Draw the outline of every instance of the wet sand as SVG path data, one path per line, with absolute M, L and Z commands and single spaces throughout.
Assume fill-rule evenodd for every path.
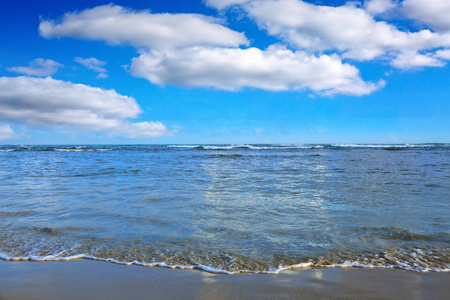
M 0 300 L 17 299 L 449 299 L 450 291 L 450 273 L 421 273 L 399 270 L 346 268 L 308 269 L 286 271 L 276 275 L 246 274 L 225 275 L 209 273 L 197 270 L 186 270 L 117 265 L 110 263 L 86 260 L 77 260 L 65 262 L 9 262 L 0 260 Z

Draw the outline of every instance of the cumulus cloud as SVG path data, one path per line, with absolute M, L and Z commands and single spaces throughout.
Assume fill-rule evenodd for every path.
M 395 2 L 391 0 L 369 0 L 364 2 L 364 7 L 366 11 L 374 15 L 381 14 L 388 12 L 392 10 L 397 7 L 396 2 Z
M 378 58 L 390 60 L 392 66 L 404 69 L 429 66 L 441 66 L 446 65 L 442 58 L 433 53 L 437 48 L 450 48 L 450 32 L 434 32 L 426 29 L 415 32 L 403 31 L 393 25 L 383 21 L 376 21 L 372 15 L 385 13 L 397 7 L 397 3 L 391 0 L 367 0 L 361 8 L 353 2 L 349 2 L 345 5 L 336 7 L 316 5 L 298 0 L 259 0 L 233 1 L 209 0 L 208 4 L 220 9 L 232 4 L 239 4 L 257 23 L 259 27 L 266 30 L 269 34 L 280 38 L 294 47 L 312 52 L 331 51 L 337 51 L 342 58 L 348 58 L 358 60 L 372 60 Z M 446 28 L 450 11 L 447 13 L 450 2 L 435 0 L 431 1 L 405 0 L 402 7 L 409 15 L 432 25 L 436 28 Z M 431 23 L 426 16 L 436 22 Z
M 63 65 L 53 60 L 49 59 L 37 58 L 29 63 L 28 67 L 19 66 L 7 68 L 7 71 L 23 74 L 35 76 L 39 76 L 43 77 L 52 75 L 57 72 L 59 68 L 63 67 Z
M 420 21 L 425 24 L 438 31 L 442 31 L 446 32 L 450 31 L 450 1 L 446 0 L 404 0 L 402 3 L 404 13 L 411 18 Z
M 396 0 L 367 0 L 362 3 L 350 1 L 341 6 L 316 5 L 300 0 L 203 0 L 207 5 L 221 10 L 238 5 L 262 29 L 270 35 L 278 38 L 289 50 L 280 46 L 270 46 L 265 50 L 241 47 L 249 44 L 246 36 L 223 26 L 220 19 L 196 14 L 154 14 L 148 11 L 137 11 L 110 4 L 78 12 L 66 13 L 60 21 L 42 20 L 39 29 L 42 36 L 47 38 L 66 37 L 104 41 L 112 45 L 129 44 L 139 49 L 140 56 L 133 59 L 130 69 L 132 75 L 145 78 L 157 85 L 171 84 L 188 87 L 212 87 L 228 90 L 236 90 L 247 87 L 278 91 L 308 89 L 325 94 L 340 94 L 363 95 L 373 92 L 385 84 L 382 80 L 376 83 L 364 81 L 355 67 L 342 61 L 348 59 L 361 61 L 379 59 L 387 61 L 395 68 L 406 69 L 429 66 L 445 66 L 450 45 L 450 31 L 446 32 L 440 29 L 446 28 L 445 20 L 437 18 L 434 24 L 424 16 L 427 9 L 434 12 L 438 7 L 444 11 L 440 15 L 446 15 L 446 5 L 438 4 L 438 0 L 429 1 L 429 7 L 423 10 L 423 15 L 418 15 L 418 9 L 426 2 L 415 0 L 406 0 L 401 3 Z M 396 9 L 433 27 L 416 31 L 409 31 L 388 22 L 375 18 Z M 106 72 L 100 72 L 98 76 L 106 76 Z M 104 69 L 101 64 L 94 67 Z M 92 68 L 93 64 L 84 62 Z
M 349 64 L 345 64 L 335 55 L 330 56 L 326 55 L 309 55 L 301 51 L 294 52 L 273 45 L 264 51 L 256 48 L 242 49 L 196 47 L 163 51 L 150 51 L 133 60 L 130 70 L 134 76 L 145 78 L 153 83 L 162 85 L 166 83 L 188 87 L 201 87 L 205 86 L 228 90 L 236 90 L 246 87 L 252 87 L 275 91 L 309 89 L 326 94 L 340 94 L 361 95 L 368 94 L 385 85 L 381 80 L 378 84 L 364 82 L 361 78 L 357 69 Z
M 20 136 L 14 132 L 10 127 L 9 125 L 0 125 L 0 140 L 5 140 L 18 138 Z
M 246 87 L 260 88 L 267 90 L 293 90 L 308 89 L 327 94 L 339 93 L 357 95 L 367 94 L 382 86 L 382 82 L 377 84 L 363 82 L 356 67 L 343 63 L 338 56 L 317 55 L 308 55 L 302 51 L 294 52 L 273 46 L 265 50 L 253 48 L 242 49 L 237 47 L 248 43 L 244 34 L 233 31 L 221 25 L 218 19 L 194 14 L 153 14 L 147 11 L 134 11 L 118 6 L 106 5 L 78 12 L 68 13 L 59 21 L 42 21 L 40 25 L 40 34 L 46 38 L 66 36 L 91 40 L 102 40 L 114 45 L 128 43 L 140 49 L 141 56 L 133 60 L 130 70 L 134 76 L 143 77 L 156 84 L 171 84 L 188 87 L 212 87 L 228 90 L 236 90 Z M 207 5 L 223 7 L 235 4 L 243 4 L 249 1 L 229 0 L 209 1 Z M 77 61 L 86 65 L 93 65 L 78 57 Z
M 87 130 L 107 132 L 111 134 L 134 138 L 143 137 L 143 138 L 167 135 L 173 133 L 160 122 L 153 122 L 131 123 L 126 119 L 131 118 L 137 118 L 142 111 L 134 98 L 121 95 L 114 91 L 53 79 L 49 77 L 45 78 L 23 77 L 0 77 L 0 120 L 16 121 L 48 127 L 80 129 Z
M 89 9 L 79 12 L 67 13 L 59 22 L 52 20 L 41 21 L 39 28 L 40 35 L 46 38 L 69 37 L 88 40 L 97 40 L 104 41 L 112 45 L 129 44 L 135 47 L 156 48 L 165 48 L 182 47 L 196 45 L 237 46 L 249 43 L 244 34 L 231 30 L 220 24 L 222 20 L 198 14 L 154 14 L 148 11 L 137 11 L 110 4 Z
M 98 60 L 98 59 L 93 57 L 87 58 L 76 57 L 75 56 L 74 61 L 84 66 L 89 69 L 99 73 L 97 77 L 100 78 L 108 78 L 107 71 L 103 66 L 106 65 L 106 62 Z
M 414 32 L 407 32 L 401 31 L 394 26 L 383 21 L 376 21 L 370 13 L 351 2 L 345 5 L 336 7 L 315 5 L 298 0 L 252 0 L 242 5 L 243 7 L 259 26 L 267 31 L 270 35 L 277 36 L 297 48 L 312 51 L 338 50 L 343 57 L 359 60 L 371 60 L 381 56 L 388 55 L 395 58 L 396 55 L 404 51 L 418 51 L 450 46 L 450 34 L 440 34 L 425 30 Z M 374 9 L 386 8 L 387 4 L 375 6 L 372 1 L 367 4 Z

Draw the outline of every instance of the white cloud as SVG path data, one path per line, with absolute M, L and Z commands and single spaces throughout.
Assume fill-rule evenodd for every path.
M 9 125 L 0 125 L 0 140 L 5 140 L 18 138 L 20 136 L 14 132 L 10 127 Z
M 59 68 L 63 67 L 63 65 L 53 60 L 49 59 L 37 58 L 29 63 L 28 67 L 19 66 L 7 68 L 7 71 L 23 74 L 35 76 L 43 76 L 41 77 L 49 76 L 57 72 Z
M 292 51 L 279 46 L 271 46 L 264 50 L 253 48 L 237 48 L 249 43 L 244 34 L 229 29 L 221 25 L 222 20 L 198 14 L 154 14 L 148 11 L 135 11 L 111 4 L 66 14 L 59 21 L 49 20 L 40 22 L 40 34 L 46 38 L 67 37 L 104 41 L 112 45 L 129 44 L 137 48 L 141 55 L 133 60 L 130 69 L 132 75 L 145 78 L 157 85 L 171 84 L 188 87 L 211 87 L 228 90 L 236 90 L 247 87 L 278 91 L 308 89 L 325 94 L 341 94 L 362 95 L 371 93 L 385 84 L 381 79 L 378 83 L 366 82 L 360 77 L 358 69 L 347 63 L 343 63 L 341 59 L 366 60 L 381 59 L 387 61 L 394 67 L 404 69 L 429 66 L 443 66 L 450 47 L 450 32 L 437 32 L 427 29 L 411 32 L 384 21 L 377 21 L 374 16 L 390 12 L 394 9 L 404 10 L 416 0 L 405 0 L 403 6 L 396 0 L 368 0 L 363 3 L 351 1 L 342 6 L 316 5 L 299 0 L 203 0 L 208 5 L 222 10 L 232 6 L 238 6 L 263 29 L 270 35 L 278 38 L 286 45 L 297 50 Z M 103 71 L 103 66 L 78 58 L 86 67 Z M 106 72 L 99 72 L 98 78 L 106 76 Z
M 244 3 L 243 7 L 261 28 L 265 29 L 270 35 L 277 36 L 296 47 L 310 51 L 316 51 L 337 50 L 341 52 L 343 57 L 360 60 L 370 60 L 388 54 L 394 57 L 398 53 L 405 51 L 416 51 L 450 46 L 450 34 L 439 34 L 426 30 L 411 33 L 398 30 L 395 26 L 382 21 L 375 21 L 373 16 L 363 9 L 356 6 L 352 3 L 336 7 L 315 5 L 297 0 L 253 0 L 247 4 Z
M 423 67 L 441 67 L 446 64 L 445 60 L 450 60 L 450 50 L 439 50 L 435 52 L 431 52 L 423 54 L 416 52 L 412 51 L 408 52 L 406 51 L 397 56 L 391 63 L 394 67 L 404 69 L 409 69 Z
M 50 78 L 16 77 L 0 77 L 0 120 L 13 121 L 55 128 L 65 128 L 107 132 L 114 135 L 120 135 L 131 138 L 142 137 L 153 137 L 171 134 L 172 132 L 159 122 L 130 123 L 127 118 L 137 118 L 141 111 L 140 107 L 132 97 L 123 96 L 112 90 L 107 90 L 80 84 L 75 84 Z
M 422 54 L 412 51 L 410 52 L 403 52 L 396 57 L 391 63 L 394 67 L 402 69 L 410 69 L 420 67 L 440 67 L 445 65 L 445 63 L 437 58 L 434 54 L 430 53 L 426 54 Z
M 99 73 L 96 77 L 96 78 L 101 79 L 107 78 L 109 76 L 105 73 Z
M 98 60 L 97 58 L 92 57 L 84 59 L 84 58 L 79 57 L 75 57 L 74 60 L 75 62 L 79 63 L 89 69 L 99 73 L 97 77 L 100 78 L 108 78 L 107 71 L 103 66 L 107 63 L 106 62 Z
M 448 50 L 440 50 L 436 51 L 436 57 L 443 59 L 450 60 L 450 49 L 446 49 Z
M 404 13 L 411 18 L 418 20 L 438 31 L 450 31 L 450 1 L 446 0 L 404 0 L 402 3 Z
M 250 0 L 204 0 L 207 5 L 214 8 L 221 10 L 232 5 L 242 4 L 249 1 Z
M 98 60 L 97 58 L 92 57 L 84 59 L 84 58 L 79 57 L 75 57 L 74 60 L 76 62 L 81 64 L 87 68 L 95 71 L 101 73 L 106 73 L 107 71 L 103 67 L 106 63 L 106 62 Z
M 148 138 L 155 137 L 163 135 L 170 135 L 176 132 L 176 131 L 171 132 L 167 129 L 165 125 L 158 121 L 154 122 L 147 122 L 131 123 L 127 123 L 126 126 L 122 127 L 121 130 L 127 137 L 132 138 Z
M 391 0 L 368 0 L 364 2 L 364 7 L 366 11 L 370 13 L 375 15 L 380 14 L 382 14 L 392 10 L 397 7 L 396 2 L 395 2 Z
M 196 45 L 237 46 L 249 43 L 244 34 L 229 29 L 220 24 L 222 20 L 198 14 L 154 14 L 148 11 L 136 11 L 110 4 L 89 9 L 80 12 L 66 13 L 60 22 L 49 20 L 41 21 L 39 28 L 40 34 L 45 38 L 68 37 L 89 40 L 102 40 L 112 45 L 129 44 L 138 48 L 170 48 Z
M 263 51 L 257 48 L 241 49 L 197 47 L 180 49 L 175 49 L 168 51 L 150 51 L 133 60 L 130 70 L 134 76 L 145 78 L 156 85 L 171 84 L 188 87 L 213 87 L 228 90 L 236 90 L 246 87 L 251 87 L 274 91 L 289 90 L 309 89 L 326 94 L 340 94 L 361 95 L 368 94 L 385 85 L 381 80 L 378 84 L 364 82 L 360 77 L 357 69 L 349 64 L 345 64 L 335 55 L 329 56 L 325 55 L 313 56 L 300 51 L 294 52 L 275 46 Z

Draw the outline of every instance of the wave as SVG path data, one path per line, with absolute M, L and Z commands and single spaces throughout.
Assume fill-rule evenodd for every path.
M 110 147 L 108 148 L 94 148 L 85 146 L 67 147 L 59 147 L 57 148 L 53 146 L 47 146 L 25 147 L 21 146 L 19 147 L 6 148 L 0 149 L 0 152 L 17 152 L 30 151 L 45 152 L 49 151 L 64 152 L 85 152 L 106 151 L 112 151 L 115 149 Z
M 282 271 L 309 268 L 349 268 L 353 267 L 362 268 L 397 269 L 418 272 L 450 272 L 449 253 L 439 253 L 439 250 L 432 248 L 427 249 L 421 248 L 411 248 L 409 249 L 391 249 L 378 253 L 368 253 L 357 255 L 342 255 L 336 258 L 335 254 L 315 259 L 310 258 L 302 262 L 297 262 L 289 264 L 280 263 L 275 266 L 253 262 L 246 261 L 242 262 L 240 257 L 227 257 L 227 261 L 232 263 L 225 266 L 216 263 L 220 260 L 220 257 L 203 258 L 203 261 L 198 261 L 194 258 L 188 258 L 184 260 L 191 263 L 183 263 L 160 261 L 147 262 L 135 260 L 129 261 L 108 257 L 99 257 L 88 254 L 76 254 L 64 256 L 65 251 L 49 255 L 39 255 L 11 256 L 5 253 L 0 253 L 0 259 L 7 261 L 32 261 L 39 262 L 64 261 L 84 259 L 108 262 L 123 265 L 133 265 L 147 267 L 158 267 L 176 269 L 197 269 L 212 273 L 227 274 L 249 273 L 262 274 L 278 274 Z M 248 266 L 253 266 L 253 268 L 248 268 Z M 207 264 L 208 261 L 213 263 Z
M 109 148 L 92 149 L 88 149 L 74 148 L 76 149 L 68 148 L 63 148 L 61 149 L 53 149 L 54 151 L 61 152 L 88 152 L 105 151 L 111 151 L 115 149 Z
M 392 227 L 361 227 L 354 230 L 366 232 L 358 238 L 362 239 L 377 238 L 386 240 L 407 241 L 438 241 L 448 243 L 450 243 L 450 233 L 445 232 L 441 232 L 430 234 L 421 234 L 415 233 L 409 230 L 400 228 Z
M 362 148 L 392 150 L 400 150 L 418 148 L 426 148 L 449 147 L 450 144 L 289 144 L 285 145 L 281 144 L 199 144 L 188 145 L 185 145 L 98 145 L 69 145 L 65 146 L 61 145 L 17 146 L 0 146 L 0 152 L 40 151 L 73 152 L 84 152 L 107 151 L 121 150 L 140 151 L 164 151 L 165 149 L 184 150 L 210 150 L 215 151 L 236 150 L 240 149 L 245 150 L 302 150 L 327 149 L 335 150 L 346 149 L 357 149 Z
M 305 252 L 300 247 L 296 251 L 259 253 L 256 256 L 246 251 L 242 253 L 226 250 L 226 245 L 222 248 L 212 248 L 191 244 L 187 241 L 180 242 L 159 242 L 149 243 L 130 240 L 124 241 L 115 240 L 109 237 L 96 238 L 85 233 L 95 229 L 88 226 L 59 228 L 40 226 L 36 227 L 27 226 L 13 232 L 0 231 L 0 259 L 8 261 L 64 261 L 76 259 L 87 259 L 112 262 L 118 264 L 173 268 L 199 269 L 210 272 L 230 274 L 245 273 L 276 274 L 284 270 L 312 267 L 326 268 L 335 267 L 393 268 L 419 272 L 450 272 L 450 258 L 449 235 L 445 232 L 428 235 L 423 235 L 404 229 L 392 227 L 377 227 L 351 228 L 346 236 L 357 243 L 353 246 L 341 246 Z M 405 240 L 409 246 L 366 246 L 385 244 L 379 240 L 395 240 L 389 245 L 400 245 Z M 32 211 L 25 211 L 14 217 L 20 217 L 24 214 L 32 214 Z M 356 230 L 356 235 L 352 234 L 351 230 Z M 374 244 L 371 239 L 377 239 Z M 150 199 L 152 203 L 156 199 Z M 366 233 L 361 235 L 361 231 Z
M 404 148 L 427 148 L 443 146 L 447 146 L 447 144 L 332 144 L 327 147 L 344 148 L 378 148 L 385 149 Z
M 189 148 L 191 149 L 196 148 L 200 148 L 203 146 L 197 145 L 169 145 L 166 147 L 171 148 Z
M 426 148 L 445 147 L 450 145 L 448 144 L 301 144 L 293 145 L 251 144 L 236 144 L 214 145 L 167 145 L 168 148 L 190 149 L 211 150 L 231 150 L 238 149 L 261 150 L 274 150 L 297 149 L 336 149 L 359 148 L 371 148 L 376 149 L 397 150 L 415 148 Z
M 324 148 L 324 145 L 260 145 L 240 144 L 235 145 L 167 145 L 168 148 L 194 149 L 207 150 L 230 150 L 239 149 L 260 150 L 273 150 L 296 149 L 313 149 Z

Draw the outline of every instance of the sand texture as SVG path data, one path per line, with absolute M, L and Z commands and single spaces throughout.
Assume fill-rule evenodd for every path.
M 228 275 L 214 274 L 196 270 L 187 270 L 126 266 L 109 263 L 85 260 L 76 260 L 67 262 L 12 262 L 0 261 L 0 300 L 15 299 L 448 299 L 450 292 L 450 273 L 421 273 L 398 270 L 347 268 L 313 269 L 286 271 L 276 275 L 244 274 Z

